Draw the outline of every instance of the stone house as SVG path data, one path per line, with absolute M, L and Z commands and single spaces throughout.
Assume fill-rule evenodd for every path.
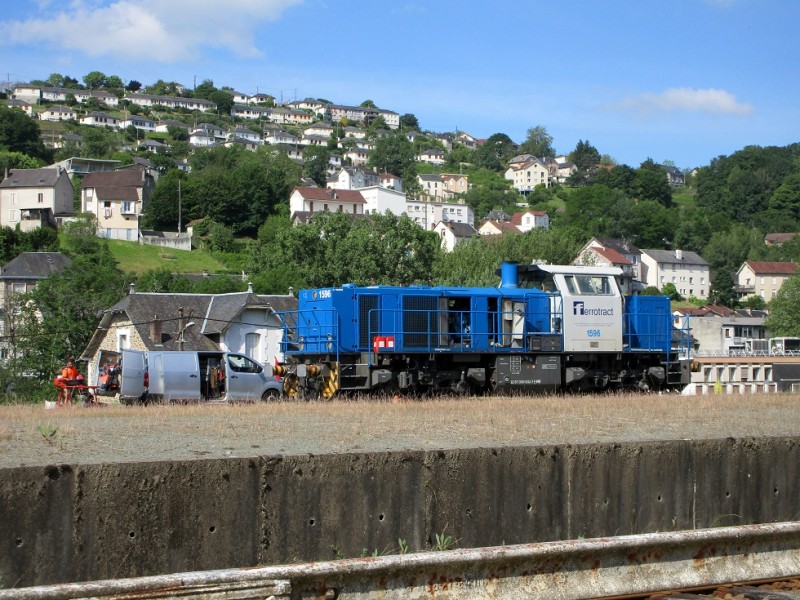
M 284 360 L 279 348 L 283 333 L 283 323 L 279 313 L 297 309 L 297 299 L 291 295 L 256 295 L 250 288 L 247 292 L 224 294 L 186 294 L 136 293 L 132 285 L 130 294 L 104 312 L 98 325 L 80 359 L 88 361 L 89 380 L 94 381 L 97 374 L 97 365 L 101 350 L 119 352 L 123 349 L 176 351 L 180 349 L 222 351 L 244 354 L 262 364 L 272 364 L 276 360 Z

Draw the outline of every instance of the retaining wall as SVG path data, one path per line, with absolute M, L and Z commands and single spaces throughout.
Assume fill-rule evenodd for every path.
M 401 537 L 411 550 L 429 548 L 448 535 L 462 548 L 796 520 L 800 514 L 800 438 L 729 439 L 683 441 L 264 457 L 124 464 L 60 465 L 0 470 L 0 586 L 7 588 L 42 584 L 352 557 L 397 549 Z

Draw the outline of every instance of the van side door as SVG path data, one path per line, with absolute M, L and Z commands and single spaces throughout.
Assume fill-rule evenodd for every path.
M 145 353 L 140 351 L 125 349 L 121 351 L 120 396 L 120 402 L 127 403 L 143 400 L 148 390 L 146 383 L 147 363 L 147 358 Z
M 226 354 L 225 359 L 227 397 L 228 401 L 252 401 L 260 399 L 266 380 L 263 367 L 247 356 L 236 354 Z

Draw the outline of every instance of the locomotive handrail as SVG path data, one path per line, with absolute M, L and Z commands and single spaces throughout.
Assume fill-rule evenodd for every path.
M 362 345 L 357 349 L 370 352 L 370 366 L 375 349 L 379 348 L 378 352 L 422 351 L 429 350 L 437 352 L 530 352 L 530 338 L 540 336 L 558 336 L 563 348 L 563 330 L 554 330 L 553 323 L 563 321 L 563 311 L 554 312 L 548 307 L 547 311 L 528 311 L 522 314 L 515 311 L 430 309 L 374 308 L 367 313 L 369 348 Z M 507 320 L 513 322 L 514 317 L 522 317 L 522 328 L 503 330 L 502 323 Z M 528 320 L 537 320 L 548 323 L 548 329 L 541 331 L 531 327 Z M 373 341 L 392 339 L 392 345 L 377 346 Z M 381 314 L 385 325 L 374 329 L 372 324 L 381 322 Z M 487 323 L 486 329 L 476 327 L 476 323 Z M 412 329 L 409 323 L 423 326 Z

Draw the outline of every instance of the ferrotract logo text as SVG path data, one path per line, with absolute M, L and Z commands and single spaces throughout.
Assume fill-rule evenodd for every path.
M 596 308 L 586 307 L 584 301 L 573 301 L 573 315 L 580 316 L 613 316 L 614 312 L 614 308 Z

